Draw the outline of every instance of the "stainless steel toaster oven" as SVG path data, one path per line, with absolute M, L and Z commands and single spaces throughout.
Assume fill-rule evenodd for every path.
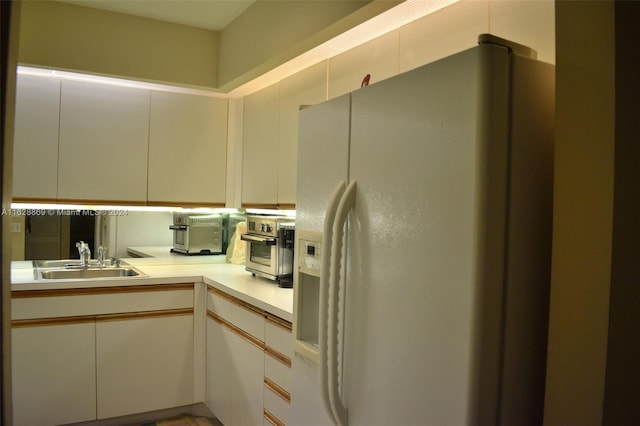
M 276 281 L 282 287 L 293 287 L 293 263 L 295 223 L 293 219 L 289 217 L 265 216 L 247 216 L 247 232 L 240 237 L 246 242 L 245 269 L 253 274 Z
M 223 251 L 223 217 L 219 214 L 200 214 L 176 213 L 173 217 L 173 225 L 169 226 L 173 233 L 173 245 L 171 251 L 188 255 L 211 254 L 221 254 Z

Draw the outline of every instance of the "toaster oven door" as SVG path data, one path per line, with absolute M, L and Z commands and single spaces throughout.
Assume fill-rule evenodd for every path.
M 278 253 L 277 246 L 278 240 L 275 238 L 251 234 L 243 234 L 240 238 L 246 242 L 246 248 L 245 265 L 246 269 L 254 273 L 258 273 L 263 276 L 273 279 L 278 276 Z
M 173 249 L 177 251 L 185 253 L 188 251 L 189 241 L 189 237 L 188 226 L 184 225 L 173 225 L 169 227 L 173 232 Z

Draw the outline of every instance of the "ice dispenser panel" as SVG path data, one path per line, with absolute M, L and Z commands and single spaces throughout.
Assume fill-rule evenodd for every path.
M 296 235 L 297 239 L 296 248 L 297 252 L 296 275 L 296 313 L 294 326 L 295 330 L 296 345 L 295 349 L 298 354 L 316 363 L 318 362 L 318 321 L 322 238 L 322 233 L 299 230 Z

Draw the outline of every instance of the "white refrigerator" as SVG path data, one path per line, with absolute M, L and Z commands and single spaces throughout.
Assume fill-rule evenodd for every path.
M 554 66 L 537 61 L 529 48 L 483 34 L 476 47 L 300 111 L 294 293 L 295 354 L 292 364 L 291 423 L 295 425 L 514 425 L 541 424 L 545 375 L 551 240 L 553 160 Z

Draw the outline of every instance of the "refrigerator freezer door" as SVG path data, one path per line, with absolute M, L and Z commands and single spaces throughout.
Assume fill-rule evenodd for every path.
M 318 105 L 301 109 L 299 118 L 298 175 L 298 189 L 296 197 L 296 204 L 304 207 L 296 212 L 296 229 L 322 232 L 324 220 L 324 213 L 337 185 L 341 181 L 348 182 L 350 107 L 351 100 L 350 95 L 345 95 Z
M 322 237 L 326 209 L 339 183 L 348 181 L 350 115 L 351 95 L 347 95 L 301 110 L 299 120 L 300 134 L 298 150 L 298 179 L 297 206 L 301 206 L 296 213 L 296 239 L 316 234 Z M 305 342 L 301 345 L 307 349 L 298 351 L 292 361 L 292 391 L 291 414 L 292 424 L 301 425 L 333 425 L 333 418 L 325 408 L 321 395 L 320 375 L 317 351 L 315 356 L 310 356 L 306 353 L 313 347 Z M 311 330 L 318 330 L 318 322 L 319 280 L 313 271 L 301 270 L 297 264 L 294 273 L 294 337 L 314 341 Z M 306 245 L 299 240 L 295 246 L 299 249 Z M 301 306 L 307 306 L 306 313 L 300 314 Z M 325 249 L 322 242 L 315 247 Z M 315 324 L 310 324 L 311 318 L 315 319 Z M 300 261 L 300 253 L 296 262 Z M 316 253 L 315 258 L 321 257 Z
M 495 424 L 499 360 L 503 273 L 505 204 L 507 184 L 509 69 L 507 50 L 494 46 L 480 46 L 353 93 L 350 178 L 358 182 L 356 207 L 349 221 L 344 382 L 344 397 L 351 425 L 398 424 Z

